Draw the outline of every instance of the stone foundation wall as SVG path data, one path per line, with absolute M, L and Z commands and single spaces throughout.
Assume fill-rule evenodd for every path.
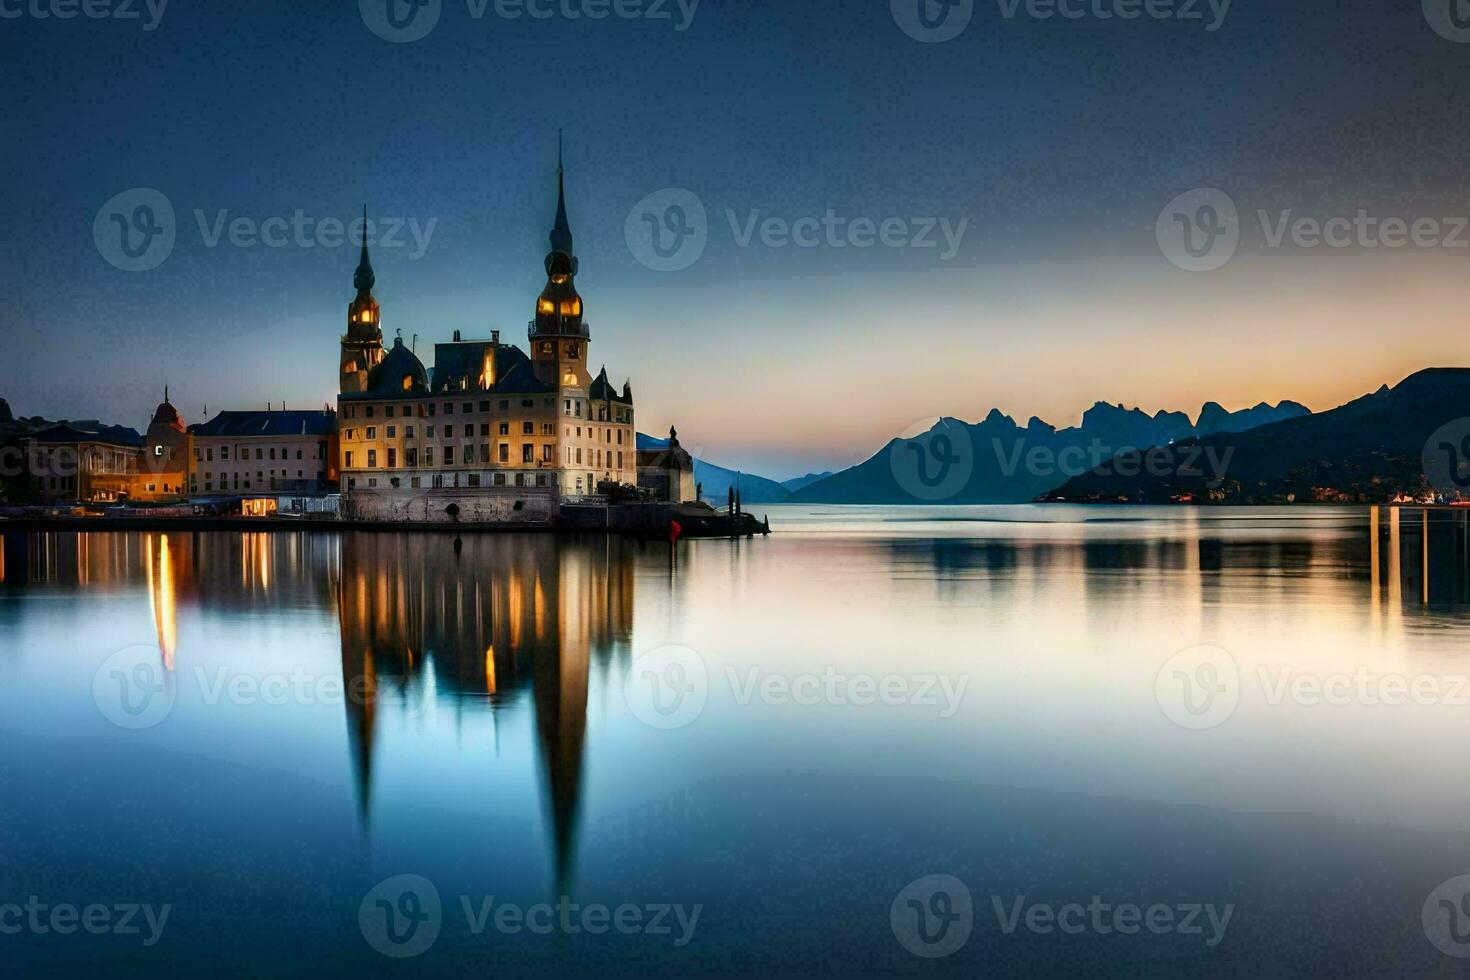
M 492 488 L 390 489 L 354 490 L 344 496 L 343 515 L 348 520 L 394 523 L 477 524 L 552 523 L 557 520 L 559 509 L 559 495 L 555 488 L 521 487 L 496 487 Z M 451 504 L 458 506 L 459 513 L 452 517 L 448 511 Z

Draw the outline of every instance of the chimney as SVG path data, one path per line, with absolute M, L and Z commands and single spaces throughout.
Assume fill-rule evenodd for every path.
M 497 328 L 491 331 L 492 340 L 492 344 L 499 345 L 500 339 L 500 332 Z
M 461 341 L 461 331 L 456 329 L 453 333 L 453 341 L 457 343 Z

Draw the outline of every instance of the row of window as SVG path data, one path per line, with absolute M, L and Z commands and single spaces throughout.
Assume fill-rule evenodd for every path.
M 412 404 L 375 406 L 370 404 L 361 406 L 350 404 L 342 406 L 341 415 L 345 418 L 374 418 L 376 409 L 381 407 L 383 411 L 382 418 L 391 419 L 396 415 L 401 418 L 434 417 L 442 408 L 442 415 L 455 415 L 456 403 L 447 401 L 442 403 L 423 402 L 416 405 Z M 465 401 L 459 404 L 461 414 L 473 414 L 477 409 L 477 402 Z M 481 399 L 478 403 L 478 412 L 489 413 L 493 402 Z M 500 399 L 498 403 L 499 412 L 510 411 L 511 399 Z M 520 399 L 520 408 L 536 408 L 535 399 Z M 545 399 L 543 407 L 550 408 L 554 403 L 554 399 Z M 358 408 L 362 408 L 362 415 L 358 415 Z
M 498 442 L 496 458 L 492 461 L 490 444 L 481 444 L 478 449 L 472 444 L 463 444 L 458 465 L 468 465 L 496 463 L 507 466 L 511 461 L 511 444 Z M 398 469 L 400 457 L 397 447 L 389 447 L 381 457 L 377 449 L 368 449 L 364 454 L 351 450 L 344 451 L 343 466 L 347 469 L 355 468 L 361 462 L 369 469 L 378 469 L 380 458 L 384 461 L 387 469 Z M 615 459 L 617 470 L 624 468 L 624 453 L 620 451 L 586 449 L 586 463 L 600 468 L 604 466 L 612 467 Z M 435 465 L 434 447 L 425 447 L 421 454 L 417 448 L 406 448 L 402 454 L 402 465 L 407 468 L 430 467 Z M 584 458 L 583 447 L 565 447 L 563 465 L 582 465 Z M 536 444 L 523 442 L 519 460 L 521 464 L 537 463 Z M 446 444 L 442 449 L 442 466 L 456 466 L 456 446 Z M 539 461 L 544 465 L 554 462 L 554 445 L 542 443 Z
M 241 480 L 241 473 L 219 473 L 218 488 L 221 492 L 233 490 L 251 490 L 252 483 L 248 473 Z M 254 483 L 258 489 L 268 489 L 278 480 L 284 481 L 289 479 L 287 470 L 269 470 L 269 482 L 263 472 L 257 470 Z M 211 471 L 202 473 L 205 493 L 215 491 L 214 475 Z M 190 477 L 191 492 L 197 492 L 199 480 L 198 474 Z M 318 470 L 314 479 L 320 484 L 324 484 L 327 478 L 326 473 Z M 305 479 L 303 470 L 296 470 L 295 480 Z
M 254 447 L 254 460 L 289 460 L 293 450 L 287 447 L 263 447 Z M 215 461 L 215 447 L 211 446 L 200 447 L 196 446 L 194 450 L 195 462 Z M 242 461 L 251 459 L 251 447 L 247 446 L 234 447 L 236 459 Z M 327 442 L 317 443 L 314 459 L 325 459 L 327 454 Z M 218 446 L 220 461 L 227 461 L 231 459 L 231 445 Z M 303 449 L 294 448 L 294 459 L 303 460 Z
M 535 435 L 535 422 L 524 421 L 520 423 L 521 435 Z M 366 440 L 375 440 L 378 436 L 378 426 L 368 426 L 362 431 Z M 449 439 L 456 437 L 456 427 L 452 424 L 444 424 L 442 438 Z M 555 436 L 555 424 L 547 422 L 541 424 L 541 435 L 548 436 Z M 502 436 L 511 435 L 511 422 L 500 422 L 498 426 L 498 434 Z M 474 437 L 476 433 L 476 425 L 472 423 L 462 426 L 463 437 Z M 349 428 L 344 431 L 344 440 L 349 441 L 356 441 L 359 429 Z M 387 425 L 385 429 L 386 438 L 391 439 L 397 438 L 399 426 Z M 402 426 L 404 437 L 408 439 L 416 438 L 416 428 L 411 425 Z M 487 438 L 490 434 L 490 423 L 479 423 L 479 436 Z M 425 425 L 425 438 L 436 438 L 436 425 Z
M 555 485 L 555 474 L 541 473 L 498 473 L 491 474 L 490 486 L 543 487 Z M 433 488 L 459 487 L 458 474 L 451 474 L 447 483 L 445 474 L 433 474 L 429 479 L 429 486 Z M 483 487 L 481 473 L 466 474 L 465 486 L 472 488 Z M 412 476 L 409 480 L 409 487 L 413 489 L 423 489 L 424 477 Z M 381 485 L 378 477 L 366 477 L 365 482 L 367 488 L 374 489 Z M 401 486 L 400 477 L 386 478 L 386 485 L 396 488 Z M 348 489 L 355 489 L 358 485 L 357 477 L 348 477 Z
M 439 403 L 427 402 L 397 405 L 389 404 L 380 406 L 347 404 L 341 407 L 341 417 L 349 419 L 371 419 L 377 417 L 376 412 L 381 407 L 383 419 L 404 418 L 432 418 L 439 414 L 446 416 L 455 414 L 457 403 L 460 414 L 487 413 L 492 412 L 492 402 L 488 400 L 456 402 L 449 401 Z M 632 409 L 628 406 L 603 402 L 589 408 L 583 398 L 564 399 L 563 414 L 568 417 L 581 418 L 586 417 L 595 421 L 614 421 L 624 424 L 632 424 Z M 533 409 L 537 407 L 535 398 L 519 399 L 520 409 Z M 503 413 L 511 410 L 512 399 L 499 399 L 498 411 Z M 545 408 L 553 408 L 555 399 L 545 399 L 541 405 Z
M 511 443 L 498 443 L 496 458 L 492 461 L 490 444 L 479 444 L 477 456 L 475 444 L 466 443 L 461 448 L 459 465 L 472 465 L 477 462 L 507 464 L 511 462 Z M 402 453 L 403 465 L 410 468 L 435 465 L 435 446 L 423 447 L 422 453 L 415 447 L 406 448 Z M 343 468 L 352 468 L 364 459 L 367 468 L 378 468 L 380 456 L 377 449 L 367 449 L 365 454 L 352 450 L 343 451 Z M 519 462 L 530 464 L 537 462 L 536 443 L 522 443 Z M 456 446 L 444 444 L 441 457 L 443 466 L 456 466 Z M 384 457 L 388 469 L 398 468 L 400 456 L 396 447 L 389 447 Z M 540 462 L 548 464 L 554 462 L 554 444 L 546 443 L 541 445 Z

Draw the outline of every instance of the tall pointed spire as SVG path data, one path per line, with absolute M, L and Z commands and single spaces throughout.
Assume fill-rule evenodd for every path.
M 557 170 L 558 192 L 558 200 L 556 216 L 550 239 L 552 251 L 564 253 L 569 256 L 573 256 L 573 238 L 569 225 L 566 209 L 564 187 L 564 174 L 562 140 L 562 134 L 560 129 L 558 135 L 558 166 Z
M 366 292 L 371 290 L 375 284 L 375 275 L 370 261 L 367 240 L 367 229 L 368 223 L 366 205 L 364 204 L 363 211 L 360 261 L 354 275 L 354 287 L 360 292 Z

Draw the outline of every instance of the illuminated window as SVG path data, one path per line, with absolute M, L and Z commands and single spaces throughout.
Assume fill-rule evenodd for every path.
M 402 390 L 409 391 L 412 389 L 412 374 L 405 374 L 402 378 Z

